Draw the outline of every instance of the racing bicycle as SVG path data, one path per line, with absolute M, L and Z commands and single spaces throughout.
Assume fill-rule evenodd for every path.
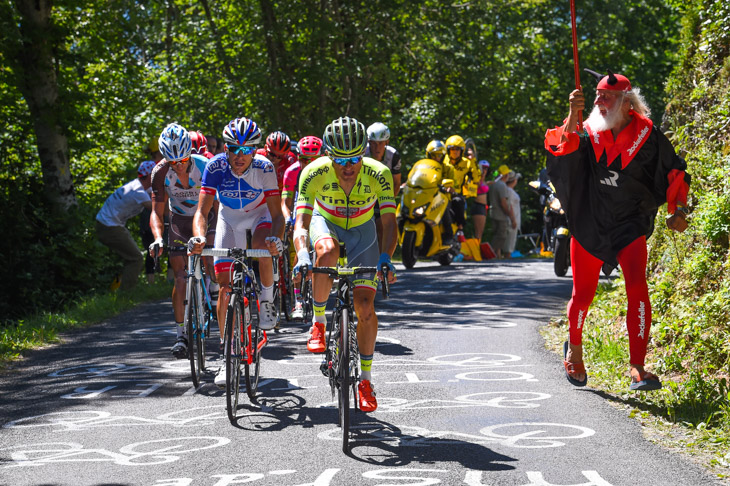
M 205 340 L 210 334 L 211 322 L 216 319 L 208 289 L 205 268 L 200 255 L 190 255 L 186 272 L 187 285 L 186 289 L 184 318 L 189 343 L 188 350 L 193 385 L 197 388 L 201 382 L 201 376 L 205 371 L 206 354 L 205 349 Z M 186 246 L 179 248 L 185 250 Z
M 312 267 L 311 272 L 325 274 L 337 279 L 335 304 L 332 311 L 332 317 L 327 330 L 327 343 L 324 359 L 320 367 L 323 374 L 328 377 L 333 401 L 337 395 L 339 422 L 342 434 L 342 449 L 345 453 L 349 452 L 351 395 L 354 402 L 353 409 L 358 407 L 357 385 L 359 380 L 359 350 L 357 340 L 355 314 L 352 293 L 354 285 L 352 280 L 358 275 L 375 273 L 379 270 L 375 267 L 348 267 L 346 249 L 340 241 L 340 257 L 336 267 Z M 382 265 L 381 271 L 383 272 L 382 291 L 385 298 L 389 296 L 388 275 L 388 265 Z M 306 275 L 307 269 L 303 269 L 302 276 Z
M 260 377 L 260 366 L 262 349 L 268 342 L 266 332 L 259 327 L 259 302 L 258 297 L 260 289 L 253 267 L 252 258 L 273 258 L 268 250 L 254 249 L 228 248 L 230 249 L 204 249 L 201 255 L 232 258 L 232 278 L 230 298 L 226 313 L 224 349 L 226 368 L 226 403 L 229 420 L 235 424 L 238 408 L 242 366 L 247 393 L 251 401 L 255 401 Z M 273 257 L 275 288 L 278 277 L 278 257 Z

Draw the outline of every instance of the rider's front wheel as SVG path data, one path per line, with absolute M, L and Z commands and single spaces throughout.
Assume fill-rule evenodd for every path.
M 348 309 L 344 309 L 340 315 L 340 328 L 339 339 L 337 344 L 338 382 L 338 399 L 339 419 L 342 435 L 342 448 L 343 452 L 348 452 L 349 448 L 350 414 L 350 392 L 351 388 L 350 377 L 350 351 L 349 342 L 350 338 L 349 333 L 350 329 L 348 323 Z
M 554 262 L 554 271 L 557 276 L 562 277 L 566 275 L 570 262 L 570 237 L 556 237 L 555 241 Z
M 241 334 L 243 326 L 243 307 L 238 297 L 234 294 L 231 296 L 229 305 L 227 310 L 225 332 L 225 345 L 226 387 L 226 401 L 228 416 L 231 423 L 236 424 L 236 419 L 238 406 L 241 371 L 241 358 L 243 354 L 241 338 Z
M 199 387 L 201 380 L 201 376 L 204 370 L 204 358 L 201 358 L 201 345 L 200 338 L 202 325 L 200 311 L 200 296 L 199 285 L 191 281 L 192 288 L 188 294 L 187 305 L 185 311 L 185 323 L 188 340 L 188 357 L 190 364 L 192 381 L 195 388 Z
M 402 252 L 402 262 L 406 268 L 410 269 L 414 267 L 417 261 L 415 242 L 416 240 L 416 233 L 413 231 L 406 231 L 403 236 L 401 248 Z
M 248 317 L 243 328 L 245 330 L 244 337 L 247 350 L 251 350 L 252 361 L 250 365 L 247 358 L 244 362 L 244 374 L 247 393 L 251 401 L 255 401 L 257 392 L 260 374 L 260 369 L 261 351 L 258 347 L 259 343 L 263 337 L 262 331 L 260 327 L 250 322 L 254 311 L 253 307 L 257 304 L 251 299 L 247 299 L 249 308 Z

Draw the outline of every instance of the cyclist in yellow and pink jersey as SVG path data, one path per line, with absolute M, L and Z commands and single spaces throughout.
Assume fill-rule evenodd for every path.
M 325 156 L 316 160 L 303 169 L 300 179 L 296 210 L 294 242 L 298 258 L 293 274 L 298 275 L 304 266 L 312 267 L 309 252 L 309 239 L 313 245 L 316 257 L 316 266 L 335 266 L 339 257 L 339 242 L 345 243 L 349 264 L 353 266 L 376 266 L 387 265 L 389 269 L 388 280 L 392 283 L 396 282 L 395 271 L 390 258 L 396 247 L 397 235 L 393 181 L 390 170 L 384 165 L 363 155 L 367 138 L 363 124 L 349 117 L 343 117 L 333 121 L 324 131 Z M 358 386 L 359 408 L 366 412 L 374 411 L 378 406 L 372 387 L 371 367 L 378 327 L 378 320 L 373 307 L 377 282 L 372 274 L 354 280 L 353 301 L 358 320 L 357 332 L 361 369 L 361 382 Z M 313 300 L 314 320 L 307 345 L 308 351 L 321 354 L 325 349 L 325 307 L 333 282 L 326 274 L 313 274 Z M 383 248 L 380 254 L 373 217 L 375 202 L 379 204 L 383 226 Z M 377 277 L 384 278 L 380 270 Z
M 299 160 L 288 168 L 284 175 L 284 179 L 282 195 L 282 212 L 287 222 L 291 222 L 289 234 L 285 235 L 286 238 L 291 238 L 295 213 L 294 208 L 294 203 L 298 190 L 300 176 L 303 168 L 323 154 L 323 143 L 321 139 L 315 136 L 306 136 L 299 140 L 298 144 Z M 291 314 L 292 319 L 303 319 L 303 305 L 300 286 L 294 285 L 294 307 Z M 292 264 L 296 264 L 295 255 L 292 255 Z

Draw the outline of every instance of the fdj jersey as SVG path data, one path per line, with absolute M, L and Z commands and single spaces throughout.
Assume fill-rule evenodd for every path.
M 329 157 L 321 157 L 308 165 L 301 173 L 296 211 L 311 215 L 315 208 L 325 219 L 338 226 L 347 229 L 361 225 L 372 218 L 376 201 L 379 203 L 381 214 L 395 213 L 395 206 L 392 175 L 387 167 L 373 159 L 364 156 L 361 169 L 356 182 L 349 194 L 345 193 L 340 186 L 331 161 Z
M 279 196 L 279 191 L 273 165 L 266 159 L 256 156 L 247 170 L 240 176 L 235 175 L 231 170 L 228 162 L 227 155 L 223 153 L 218 155 L 208 163 L 203 175 L 201 192 L 212 194 L 218 193 L 218 198 L 221 204 L 221 213 L 230 209 L 245 212 L 251 211 L 265 204 L 266 197 Z

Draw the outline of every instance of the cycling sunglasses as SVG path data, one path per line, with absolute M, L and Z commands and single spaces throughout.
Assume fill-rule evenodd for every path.
M 358 164 L 362 159 L 362 155 L 357 155 L 359 156 L 355 156 L 347 158 L 338 158 L 332 157 L 333 162 L 341 166 L 345 167 L 349 162 L 352 166 Z
M 256 149 L 255 147 L 251 146 L 242 146 L 230 144 L 224 144 L 228 151 L 235 155 L 241 154 L 246 155 L 252 154 Z
M 173 166 L 179 164 L 179 163 L 182 164 L 186 163 L 190 161 L 190 157 L 185 157 L 185 158 L 178 160 L 169 160 L 168 163 Z

